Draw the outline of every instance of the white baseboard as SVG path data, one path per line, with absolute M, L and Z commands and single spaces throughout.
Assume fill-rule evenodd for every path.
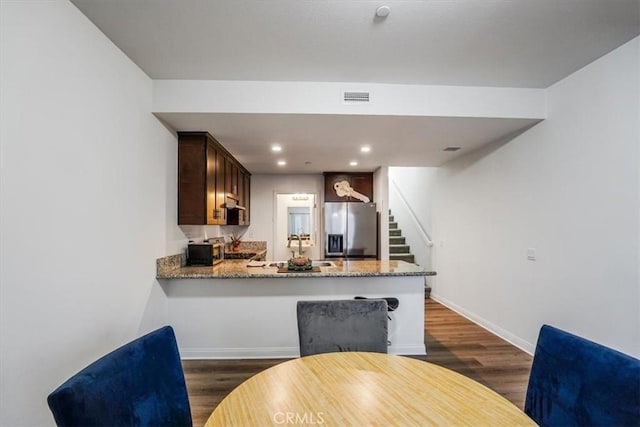
M 389 354 L 398 355 L 426 355 L 426 347 L 423 343 L 423 345 L 411 345 L 395 346 L 393 345 L 389 346 L 388 351 Z
M 436 294 L 432 292 L 430 298 L 443 305 L 455 312 L 466 318 L 474 323 L 506 341 L 530 355 L 533 355 L 535 348 L 535 344 L 530 343 L 513 334 L 485 319 Z
M 264 347 L 262 348 L 227 348 L 223 349 L 217 348 L 180 348 L 181 359 L 186 360 L 211 359 L 262 359 L 295 358 L 299 357 L 299 347 L 278 347 L 274 348 Z M 409 345 L 397 346 L 391 345 L 389 348 L 389 354 L 402 355 L 426 355 L 425 345 Z

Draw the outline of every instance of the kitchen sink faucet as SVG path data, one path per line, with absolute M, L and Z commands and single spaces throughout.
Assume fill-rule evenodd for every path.
M 291 241 L 295 239 L 299 240 L 298 241 L 298 254 L 299 256 L 303 256 L 302 238 L 298 235 L 290 235 L 288 241 L 287 249 L 291 247 Z M 292 253 L 292 257 L 295 257 L 295 251 L 291 251 Z

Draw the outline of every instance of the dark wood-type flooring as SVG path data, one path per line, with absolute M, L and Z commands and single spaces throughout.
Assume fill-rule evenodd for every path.
M 437 364 L 465 375 L 487 386 L 506 398 L 522 409 L 532 361 L 529 355 L 440 304 L 430 299 L 425 299 L 425 340 L 428 354 L 417 358 Z M 223 398 L 237 386 L 247 379 L 265 369 L 282 362 L 287 359 L 251 359 L 249 360 L 190 360 L 183 363 L 193 417 L 194 426 L 203 426 L 212 411 Z

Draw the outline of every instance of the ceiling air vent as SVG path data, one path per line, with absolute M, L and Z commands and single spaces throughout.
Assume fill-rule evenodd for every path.
M 343 101 L 347 103 L 366 103 L 370 102 L 370 96 L 369 92 L 344 92 L 343 95 Z
M 443 149 L 443 151 L 448 152 L 454 152 L 459 150 L 463 147 L 455 146 L 450 146 Z

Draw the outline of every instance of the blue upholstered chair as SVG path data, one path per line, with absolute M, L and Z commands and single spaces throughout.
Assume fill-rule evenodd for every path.
M 387 332 L 388 327 L 387 310 L 387 302 L 382 299 L 367 299 L 362 300 L 304 301 L 298 301 L 297 306 L 297 317 L 301 356 L 323 353 L 346 351 L 359 351 L 387 353 Z
M 640 426 L 640 360 L 550 326 L 545 325 L 541 328 L 536 347 L 525 403 L 525 412 L 542 427 L 561 426 Z
M 88 366 L 65 382 L 48 396 L 48 403 L 58 426 L 107 426 L 111 427 L 126 426 L 192 426 L 190 408 L 183 371 L 173 329 L 168 325 L 133 341 L 115 350 Z

